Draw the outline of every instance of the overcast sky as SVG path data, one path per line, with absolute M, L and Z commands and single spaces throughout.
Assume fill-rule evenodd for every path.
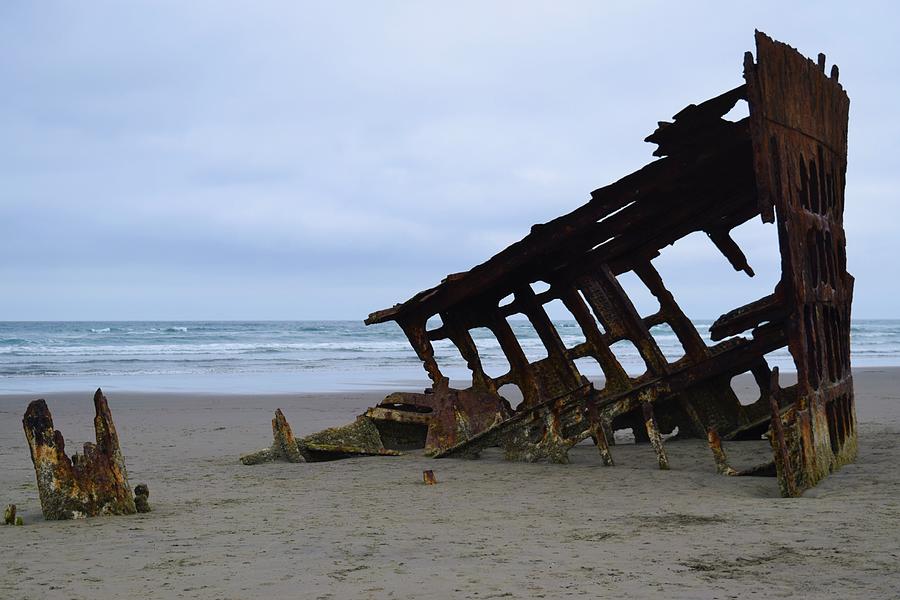
M 850 149 L 845 220 L 850 271 L 856 276 L 855 317 L 900 317 L 900 273 L 897 246 L 900 130 L 897 114 L 900 15 L 892 3 L 754 3 L 458 2 L 76 2 L 0 2 L 0 320 L 63 319 L 360 319 L 438 282 L 447 273 L 466 270 L 526 234 L 531 224 L 549 220 L 584 203 L 590 193 L 651 161 L 654 147 L 641 140 L 688 103 L 701 101 L 742 83 L 742 58 L 758 28 L 813 57 L 821 50 L 840 66 L 841 80 L 851 98 Z M 754 221 L 737 232 L 758 277 L 736 273 L 701 234 L 664 250 L 658 268 L 690 316 L 705 319 L 770 292 L 779 271 L 774 229 Z

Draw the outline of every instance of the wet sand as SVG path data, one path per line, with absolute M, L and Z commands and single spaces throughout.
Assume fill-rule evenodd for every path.
M 659 471 L 649 445 L 619 444 L 612 449 L 618 466 L 604 469 L 593 445 L 573 448 L 570 465 L 507 463 L 495 449 L 478 460 L 431 460 L 413 452 L 397 458 L 360 458 L 329 463 L 241 466 L 238 455 L 269 445 L 271 412 L 281 406 L 298 436 L 346 422 L 384 396 L 380 393 L 251 396 L 107 393 L 133 484 L 149 483 L 154 513 L 66 522 L 44 522 L 20 420 L 30 397 L 0 394 L 0 504 L 16 503 L 27 526 L 0 528 L 0 599 L 198 598 L 209 599 L 292 598 L 854 598 L 900 598 L 900 369 L 856 370 L 857 407 L 860 424 L 860 458 L 796 500 L 779 498 L 775 479 L 718 477 L 705 442 L 676 440 L 667 445 L 672 471 Z M 79 392 L 45 396 L 70 453 L 92 437 L 92 389 Z M 770 457 L 766 442 L 725 443 L 734 466 L 749 466 Z M 420 480 L 424 468 L 433 469 L 440 484 L 426 487 Z

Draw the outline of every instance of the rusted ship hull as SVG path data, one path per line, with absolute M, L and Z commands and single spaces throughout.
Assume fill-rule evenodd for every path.
M 410 433 L 417 426 L 421 443 L 433 457 L 472 456 L 489 446 L 501 446 L 509 459 L 566 462 L 568 449 L 589 436 L 596 442 L 604 465 L 614 464 L 611 432 L 631 426 L 639 440 L 653 443 L 661 469 L 668 466 L 662 435 L 678 428 L 679 435 L 707 438 L 720 473 L 742 474 L 728 466 L 721 441 L 768 434 L 773 450 L 773 468 L 754 469 L 753 474 L 776 471 L 783 495 L 797 496 L 856 455 L 856 425 L 849 351 L 850 310 L 854 280 L 847 271 L 843 219 L 849 99 L 839 83 L 836 66 L 827 77 L 823 54 L 816 63 L 757 31 L 757 55 L 745 55 L 743 84 L 699 104 L 686 107 L 647 138 L 659 159 L 612 184 L 594 191 L 586 204 L 550 222 L 534 226 L 529 235 L 468 272 L 455 274 L 403 303 L 369 315 L 366 324 L 394 321 L 403 329 L 432 382 L 431 393 L 402 401 L 392 408 L 389 399 L 368 413 L 381 428 Z M 708 346 L 668 289 L 653 262 L 663 248 L 692 233 L 703 232 L 735 270 L 753 276 L 751 265 L 729 232 L 756 217 L 776 227 L 783 274 L 771 294 L 721 315 L 709 330 L 715 344 Z M 450 339 L 472 372 L 472 387 L 453 391 L 435 358 L 432 343 Z M 494 335 L 511 368 L 496 378 L 485 373 L 471 330 L 484 327 Z M 567 348 L 543 306 L 559 299 L 583 331 L 585 342 Z M 642 317 L 618 281 L 624 273 L 634 273 L 659 302 L 659 311 Z M 523 317 L 532 324 L 548 354 L 545 359 L 529 362 L 508 321 Z M 787 346 L 797 367 L 798 383 L 782 390 L 764 355 Z M 610 346 L 625 339 L 635 345 L 647 368 L 641 376 L 629 377 Z M 684 350 L 684 358 L 669 362 L 649 330 L 662 323 L 671 327 Z M 733 376 L 751 372 L 761 390 L 758 402 L 742 407 L 730 384 Z M 605 377 L 599 390 L 579 372 L 575 361 L 586 358 L 597 361 Z M 497 390 L 515 383 L 524 399 L 513 411 Z M 749 117 L 733 123 L 723 117 L 741 100 L 749 103 Z M 550 288 L 536 293 L 535 282 L 547 283 Z

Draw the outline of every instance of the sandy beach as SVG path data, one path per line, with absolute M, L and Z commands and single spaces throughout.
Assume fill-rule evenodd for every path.
M 256 396 L 107 393 L 133 484 L 149 483 L 152 514 L 49 523 L 41 518 L 34 476 L 20 421 L 30 396 L 0 395 L 0 503 L 16 503 L 27 526 L 2 528 L 0 597 L 9 599 L 196 598 L 212 599 L 277 598 L 614 598 L 897 598 L 900 588 L 900 369 L 859 369 L 856 373 L 860 458 L 796 500 L 779 498 L 775 479 L 716 476 L 708 448 L 698 440 L 669 442 L 670 472 L 658 471 L 649 445 L 619 444 L 613 449 L 617 467 L 603 468 L 593 445 L 576 446 L 569 465 L 509 463 L 493 450 L 477 461 L 428 459 L 415 452 L 394 458 L 360 458 L 330 463 L 241 466 L 238 455 L 270 444 L 272 411 L 281 406 L 299 436 L 346 422 L 384 396 L 379 393 Z M 92 437 L 92 389 L 81 392 L 45 396 L 70 453 Z M 735 466 L 750 466 L 770 456 L 766 441 L 726 444 Z M 424 468 L 434 469 L 440 485 L 426 487 L 420 480 Z

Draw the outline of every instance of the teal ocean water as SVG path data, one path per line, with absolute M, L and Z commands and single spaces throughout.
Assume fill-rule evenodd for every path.
M 394 323 L 367 327 L 356 321 L 238 321 L 216 322 L 192 321 L 188 322 L 0 322 L 0 393 L 39 393 L 51 391 L 105 389 L 158 391 L 261 392 L 339 391 L 404 387 L 421 388 L 429 384 L 423 369 L 399 328 Z M 900 320 L 859 320 L 852 326 L 852 362 L 854 366 L 900 366 Z M 487 374 L 497 376 L 509 369 L 496 340 L 486 329 L 473 331 Z M 435 343 L 436 355 L 446 374 L 461 384 L 469 373 L 455 348 L 448 342 Z M 547 354 L 528 321 L 510 321 L 529 359 L 538 359 Z M 670 328 L 660 325 L 652 330 L 663 352 L 673 360 L 684 354 Z M 622 341 L 612 348 L 630 373 L 639 374 L 644 366 L 634 347 Z M 584 340 L 575 321 L 555 321 L 564 343 L 570 347 Z M 794 369 L 786 349 L 768 356 L 769 362 L 785 370 Z M 584 375 L 599 376 L 599 367 L 585 358 L 578 363 Z M 709 321 L 695 321 L 700 332 L 708 338 Z

